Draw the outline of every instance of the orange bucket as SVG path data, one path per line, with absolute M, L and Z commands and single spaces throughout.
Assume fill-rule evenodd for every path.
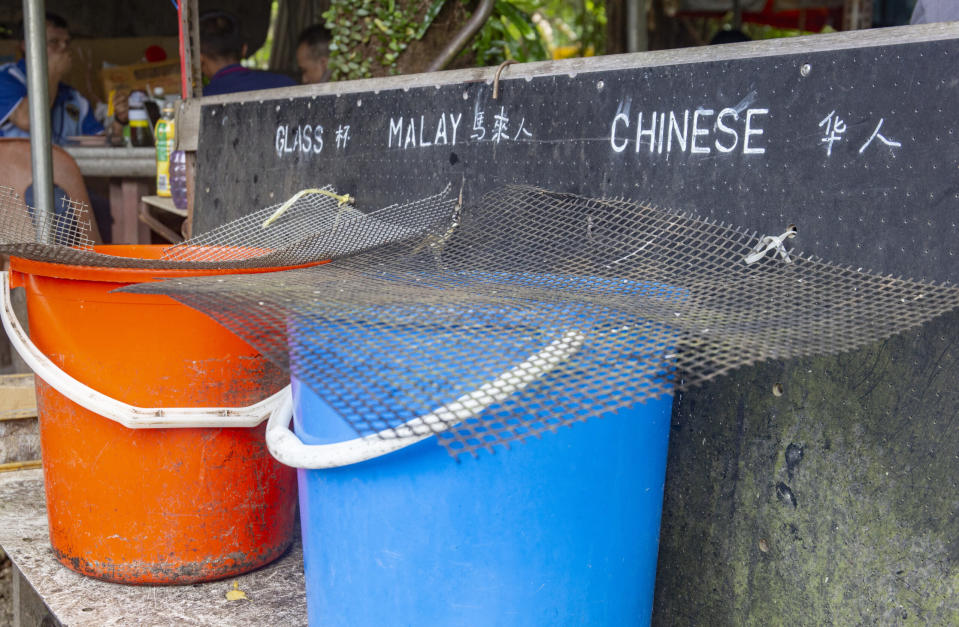
M 228 411 L 211 414 L 205 427 L 131 428 L 74 403 L 38 376 L 36 386 L 50 539 L 55 556 L 69 568 L 91 577 L 128 584 L 182 584 L 227 577 L 255 569 L 281 556 L 292 542 L 296 501 L 295 471 L 272 459 L 264 442 L 265 421 L 250 427 L 216 427 L 228 423 Z M 25 286 L 31 334 L 36 349 L 72 378 L 121 403 L 145 407 L 243 407 L 282 390 L 290 381 L 285 373 L 258 354 L 256 350 L 210 318 L 165 296 L 114 293 L 121 286 L 163 278 L 233 273 L 238 271 L 125 269 L 73 266 L 11 258 L 11 284 Z M 159 258 L 164 246 L 101 246 L 97 252 L 136 258 Z M 162 424 L 165 411 L 153 410 Z

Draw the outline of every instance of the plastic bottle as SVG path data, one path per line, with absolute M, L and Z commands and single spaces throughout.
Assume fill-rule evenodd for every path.
M 162 115 L 162 109 L 165 104 L 164 91 L 161 86 L 152 90 L 148 90 L 144 99 L 144 107 L 149 115 L 151 130 L 155 127 Z
M 179 209 L 187 209 L 187 171 L 185 151 L 180 150 L 176 150 L 171 153 L 170 169 L 172 198 L 175 206 Z
M 156 102 L 150 99 L 146 99 L 144 102 L 144 109 L 146 110 L 151 130 L 159 120 L 161 116 L 160 108 Z
M 174 110 L 173 105 L 165 105 L 162 110 L 162 117 L 157 121 L 154 135 L 156 139 L 156 177 L 157 195 L 163 197 L 171 197 L 172 193 L 170 176 L 171 172 L 170 159 L 174 144 L 175 133 Z
M 130 142 L 132 146 L 143 147 L 150 147 L 154 145 L 152 132 L 147 112 L 144 107 L 145 93 L 138 91 L 131 93 L 129 100 L 129 114 Z

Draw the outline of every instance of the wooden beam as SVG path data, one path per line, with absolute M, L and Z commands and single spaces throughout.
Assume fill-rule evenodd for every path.
M 0 421 L 14 420 L 33 417 L 37 416 L 37 407 L 34 378 L 33 374 L 0 375 Z

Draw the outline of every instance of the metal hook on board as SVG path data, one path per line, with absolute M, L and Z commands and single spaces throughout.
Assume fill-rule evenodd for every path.
M 516 63 L 516 60 L 508 59 L 499 65 L 495 73 L 493 83 L 493 88 L 492 99 L 496 100 L 498 97 L 498 87 L 500 76 L 505 67 L 512 64 Z
M 754 263 L 762 258 L 772 249 L 781 256 L 786 263 L 790 263 L 791 259 L 785 247 L 785 240 L 795 237 L 798 231 L 795 225 L 789 225 L 784 233 L 778 236 L 764 236 L 754 248 L 752 252 L 743 259 L 747 265 Z

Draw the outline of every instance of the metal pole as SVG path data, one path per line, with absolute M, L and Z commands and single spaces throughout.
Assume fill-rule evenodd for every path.
M 627 29 L 626 36 L 627 52 L 636 52 L 648 50 L 648 37 L 646 19 L 646 0 L 626 0 L 626 25 Z
M 199 5 L 198 0 L 180 0 L 178 4 L 181 60 L 182 94 L 183 99 L 197 98 L 202 96 L 202 77 L 200 61 L 199 20 Z
M 38 227 L 37 232 L 38 241 L 52 243 L 52 219 L 54 215 L 53 175 L 51 144 L 50 113 L 50 103 L 48 85 L 48 68 L 46 38 L 45 0 L 23 0 L 24 31 L 26 46 L 27 85 L 29 105 L 29 115 L 34 201 Z

